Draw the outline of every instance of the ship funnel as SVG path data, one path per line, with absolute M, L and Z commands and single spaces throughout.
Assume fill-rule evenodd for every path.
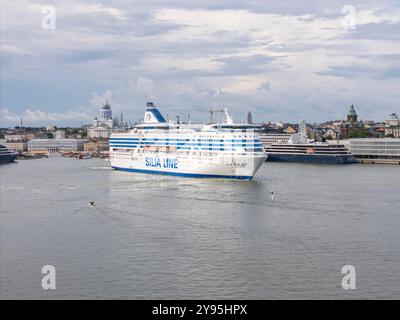
M 147 102 L 146 107 L 146 111 L 144 117 L 144 123 L 166 123 L 166 121 L 165 119 L 154 104 L 153 102 Z

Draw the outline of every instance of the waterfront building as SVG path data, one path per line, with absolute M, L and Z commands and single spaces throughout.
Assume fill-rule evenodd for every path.
M 34 134 L 34 138 L 31 139 L 48 139 L 49 136 L 47 132 L 37 132 Z
M 98 148 L 97 143 L 92 141 L 89 141 L 84 144 L 84 151 L 93 153 L 94 152 L 98 152 Z
M 324 136 L 324 138 L 336 139 L 337 137 L 337 132 L 333 129 L 329 129 L 327 130 L 326 130 L 323 136 Z
M 27 141 L 9 141 L 5 143 L 8 149 L 19 152 L 23 152 L 27 151 L 27 145 L 28 145 Z
M 76 152 L 84 150 L 84 145 L 87 140 L 77 139 L 33 139 L 28 142 L 28 152 L 36 152 L 38 151 L 43 152 L 45 151 L 50 152 Z
M 14 141 L 27 141 L 35 138 L 35 135 L 32 133 L 20 133 L 16 134 L 7 134 L 4 136 L 5 140 L 9 142 Z
M 9 134 L 5 135 L 5 140 L 7 141 L 3 144 L 6 145 L 8 149 L 18 152 L 23 152 L 27 151 L 27 141 L 31 140 L 31 139 L 35 138 L 34 134 L 30 133 L 15 133 L 13 134 Z
M 291 134 L 293 134 L 297 132 L 296 129 L 293 128 L 289 126 L 286 130 L 286 133 Z
M 389 163 L 393 162 L 396 163 L 400 163 L 400 139 L 392 138 L 365 138 L 361 139 L 350 139 L 349 147 L 354 156 L 362 162 L 376 162 Z
M 358 116 L 355 110 L 354 105 L 351 105 L 349 110 L 347 114 L 347 119 L 341 123 L 341 128 L 340 133 L 341 139 L 348 139 L 352 130 L 356 129 L 360 129 L 363 128 L 363 123 L 358 121 Z
M 400 120 L 399 116 L 395 113 L 393 113 L 389 116 L 391 117 L 386 121 L 386 126 L 389 127 L 396 127 L 400 126 Z
M 65 131 L 63 130 L 57 130 L 55 133 L 55 139 L 65 139 Z
M 385 136 L 393 136 L 393 138 L 400 138 L 400 126 L 391 126 L 393 127 L 385 128 Z
M 112 132 L 112 128 L 107 126 L 103 124 L 99 125 L 98 125 L 88 128 L 88 137 L 92 139 L 101 139 L 108 138 L 111 136 Z
M 84 151 L 91 152 L 98 152 L 107 151 L 109 150 L 109 146 L 108 139 L 103 139 L 101 140 L 93 141 L 89 141 L 84 144 Z
M 357 123 L 358 121 L 358 116 L 354 108 L 354 105 L 351 105 L 347 115 L 347 121 L 351 123 Z
M 109 140 L 107 139 L 100 139 L 96 141 L 98 149 L 98 151 L 109 151 Z
M 297 142 L 298 140 L 298 134 L 278 133 L 260 133 L 260 139 L 264 147 L 279 143 L 281 144 L 285 144 L 289 142 L 291 140 Z
M 117 118 L 113 119 L 112 116 L 112 111 L 111 106 L 107 100 L 106 100 L 100 111 L 100 118 L 95 117 L 93 121 L 93 125 L 87 129 L 88 134 L 88 138 L 93 139 L 108 139 L 111 135 L 114 129 L 119 127 L 119 122 Z
M 395 138 L 400 138 L 400 120 L 399 116 L 395 113 L 392 113 L 390 116 L 390 120 L 389 118 L 386 122 L 386 126 L 384 129 L 385 136 L 391 136 Z

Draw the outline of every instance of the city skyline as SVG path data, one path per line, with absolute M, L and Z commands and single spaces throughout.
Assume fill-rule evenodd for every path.
M 57 125 L 72 126 L 89 123 L 97 114 L 105 98 L 110 101 L 116 114 L 123 112 L 125 118 L 133 122 L 141 118 L 147 100 L 153 100 L 172 120 L 177 113 L 183 118 L 190 112 L 193 121 L 205 121 L 209 115 L 205 112 L 195 111 L 218 107 L 227 107 L 237 121 L 246 119 L 247 111 L 251 111 L 255 120 L 296 123 L 303 119 L 310 123 L 344 119 L 350 105 L 354 104 L 360 119 L 382 121 L 394 112 L 399 113 L 400 57 L 400 5 L 392 1 L 325 1 L 314 3 L 303 1 L 277 1 L 244 3 L 240 1 L 192 1 L 188 3 L 180 0 L 169 6 L 160 1 L 136 1 L 137 6 L 125 1 L 110 1 L 106 3 L 79 0 L 72 6 L 66 1 L 48 1 L 47 5 L 54 6 L 56 15 L 54 30 L 43 28 L 43 5 L 32 1 L 2 2 L 1 43 L 1 68 L 0 127 L 18 126 L 21 116 L 27 126 Z
M 1 129 L 14 128 L 43 128 L 47 127 L 62 128 L 81 128 L 93 125 L 89 122 L 103 120 L 102 113 L 103 108 L 101 107 L 96 115 L 92 116 L 90 121 L 86 122 L 87 123 L 82 122 L 79 124 L 71 125 L 67 125 L 60 122 L 57 126 L 57 120 L 50 121 L 39 125 L 33 125 L 25 124 L 24 119 L 21 117 L 16 125 L 2 127 L 0 126 Z M 304 122 L 310 125 L 322 125 L 326 123 L 331 123 L 344 122 L 348 121 L 348 116 L 349 112 L 348 110 L 346 115 L 345 113 L 342 118 L 334 119 L 328 119 L 321 121 L 311 122 L 306 119 L 302 119 L 293 122 L 280 120 L 276 121 L 258 119 L 254 119 L 253 123 L 264 124 L 278 124 L 295 125 Z M 179 118 L 179 121 L 187 124 L 188 120 L 192 123 L 202 123 L 207 122 L 211 119 L 209 118 L 203 122 L 192 121 L 192 115 L 190 112 L 185 115 L 187 117 L 183 119 L 182 114 L 177 114 L 173 116 L 166 115 L 166 120 L 174 122 Z M 111 118 L 118 122 L 123 120 L 123 123 L 130 126 L 143 122 L 143 119 L 130 120 L 125 118 L 122 112 L 114 116 Z M 360 122 L 373 122 L 377 124 L 386 122 L 394 117 L 398 119 L 399 116 L 395 113 L 392 113 L 383 120 L 365 119 L 359 119 Z M 196 114 L 203 114 L 212 111 L 218 114 L 222 110 L 214 109 L 204 110 L 196 110 L 199 112 L 193 112 Z M 248 122 L 248 113 L 239 119 L 235 119 L 236 122 Z M 214 122 L 222 121 L 223 116 L 214 115 Z M 354 105 L 350 105 L 350 110 L 354 109 Z M 355 111 L 357 115 L 357 117 L 359 112 Z M 111 106 L 107 100 L 107 104 Z M 252 114 L 250 116 L 252 119 Z

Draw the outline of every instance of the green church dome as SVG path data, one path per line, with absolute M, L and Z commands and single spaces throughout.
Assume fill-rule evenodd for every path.
M 348 113 L 349 116 L 357 116 L 357 114 L 355 110 L 353 105 L 351 105 L 349 110 Z

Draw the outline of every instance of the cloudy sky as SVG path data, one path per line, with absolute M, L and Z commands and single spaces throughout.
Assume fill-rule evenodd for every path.
M 123 111 L 125 119 L 134 121 L 142 117 L 146 100 L 153 100 L 171 120 L 178 113 L 185 119 L 189 110 L 193 120 L 206 120 L 208 108 L 228 107 L 235 120 L 245 119 L 247 111 L 251 111 L 255 121 L 298 121 L 303 118 L 310 122 L 344 118 L 349 105 L 353 103 L 362 119 L 384 120 L 392 112 L 400 112 L 400 0 L 328 0 L 273 0 L 255 1 L 231 0 L 117 1 L 63 0 L 39 2 L 22 0 L 1 0 L 0 41 L 0 127 L 18 125 L 21 115 L 26 125 L 78 125 L 91 122 L 92 117 L 96 116 L 104 98 L 110 99 L 115 116 Z M 56 14 L 55 29 L 48 28 L 50 20 L 41 12 L 45 5 L 54 6 Z

